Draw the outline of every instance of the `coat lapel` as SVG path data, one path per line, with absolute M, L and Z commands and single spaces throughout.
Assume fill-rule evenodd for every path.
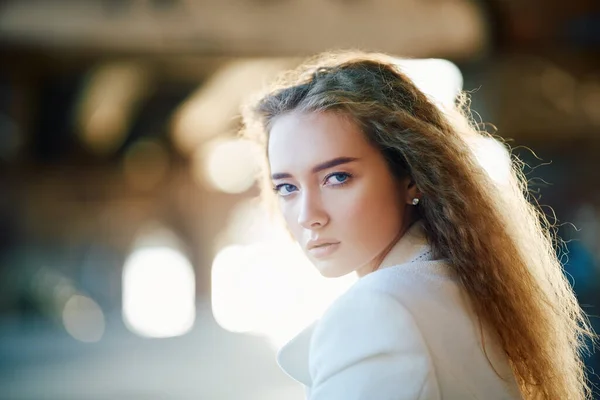
M 309 387 L 311 386 L 312 382 L 309 371 L 309 352 L 311 336 L 318 322 L 317 320 L 303 330 L 280 349 L 277 355 L 277 362 L 284 372 L 297 381 Z

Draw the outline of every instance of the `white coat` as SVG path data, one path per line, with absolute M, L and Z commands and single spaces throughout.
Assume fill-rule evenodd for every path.
M 484 332 L 485 352 L 483 346 L 480 325 L 460 284 L 444 260 L 434 260 L 420 223 L 415 223 L 386 257 L 394 265 L 373 272 L 360 279 L 328 308 L 321 319 L 309 326 L 280 349 L 277 356 L 278 365 L 291 377 L 304 385 L 308 400 L 493 400 L 521 398 L 515 379 L 504 354 L 491 336 Z

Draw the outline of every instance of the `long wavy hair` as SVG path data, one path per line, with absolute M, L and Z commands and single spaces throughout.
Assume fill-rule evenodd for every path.
M 586 317 L 579 306 L 555 252 L 556 232 L 529 192 L 521 163 L 514 155 L 506 179 L 500 183 L 492 179 L 477 159 L 474 143 L 491 137 L 470 118 L 466 103 L 444 110 L 419 90 L 403 72 L 392 57 L 382 54 L 343 51 L 325 53 L 310 59 L 297 68 L 281 76 L 268 91 L 249 103 L 243 110 L 244 133 L 266 145 L 274 118 L 292 112 L 331 112 L 343 114 L 359 126 L 369 142 L 381 151 L 394 175 L 400 178 L 411 176 L 422 195 L 418 208 L 430 245 L 437 256 L 448 259 L 466 292 L 480 320 L 494 334 L 506 354 L 524 399 L 585 399 L 591 396 L 581 357 L 585 339 L 594 337 Z

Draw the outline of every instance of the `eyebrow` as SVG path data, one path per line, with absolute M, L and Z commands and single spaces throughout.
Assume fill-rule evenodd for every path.
M 359 158 L 353 157 L 339 157 L 332 159 L 319 164 L 313 167 L 311 171 L 314 174 L 327 169 L 337 166 L 357 161 L 359 160 Z M 280 179 L 291 178 L 292 176 L 291 174 L 283 172 L 284 173 L 275 173 L 270 177 L 274 180 Z

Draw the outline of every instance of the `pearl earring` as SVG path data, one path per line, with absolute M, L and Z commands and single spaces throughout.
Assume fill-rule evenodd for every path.
M 418 198 L 414 198 L 412 201 L 412 204 L 416 206 L 417 205 L 418 205 L 420 200 Z

